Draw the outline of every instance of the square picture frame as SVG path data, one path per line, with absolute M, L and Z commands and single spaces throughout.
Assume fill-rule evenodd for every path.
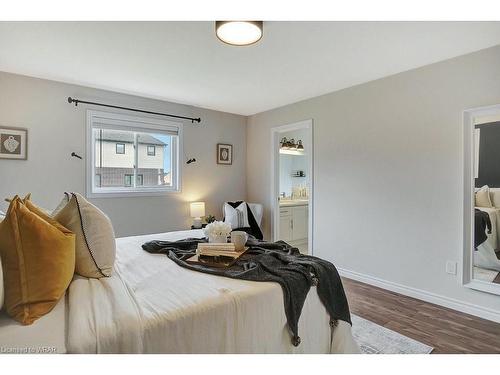
M 28 131 L 26 128 L 8 127 L 0 125 L 0 159 L 17 160 L 27 160 L 28 152 Z
M 217 145 L 217 164 L 228 165 L 232 165 L 233 153 L 233 146 L 230 144 L 224 144 L 220 143 L 218 144 Z

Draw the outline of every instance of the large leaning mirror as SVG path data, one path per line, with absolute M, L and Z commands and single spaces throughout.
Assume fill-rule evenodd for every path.
M 491 293 L 500 294 L 500 105 L 468 110 L 464 112 L 464 153 L 465 157 L 464 164 L 464 180 L 465 186 L 464 193 L 464 231 L 463 284 L 469 287 Z

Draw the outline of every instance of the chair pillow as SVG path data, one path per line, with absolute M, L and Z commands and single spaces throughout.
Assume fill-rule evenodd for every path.
M 100 210 L 89 202 L 78 193 L 65 193 L 63 200 L 54 213 L 54 219 L 75 233 L 76 237 L 76 265 L 75 272 L 80 275 L 89 278 L 99 278 L 111 276 L 114 264 L 116 252 L 115 236 L 112 224 L 109 218 Z
M 493 207 L 500 208 L 500 190 L 497 188 L 494 189 L 490 188 L 490 200 L 492 204 Z
M 248 228 L 250 226 L 248 218 L 248 213 L 247 206 L 246 202 L 243 202 L 235 208 L 227 203 L 224 204 L 224 221 L 230 224 L 232 229 Z
M 475 206 L 478 207 L 485 207 L 489 208 L 493 207 L 490 196 L 490 191 L 488 186 L 486 185 L 485 185 L 475 192 Z
M 64 294 L 73 277 L 75 265 L 75 235 L 29 201 L 24 202 L 17 195 L 11 202 L 5 218 L 0 224 L 0 252 L 4 277 L 4 305 L 8 314 L 16 320 L 26 325 L 31 324 L 37 319 L 51 311 Z

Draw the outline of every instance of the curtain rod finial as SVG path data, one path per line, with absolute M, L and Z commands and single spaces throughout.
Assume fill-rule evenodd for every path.
M 74 99 L 70 97 L 68 97 L 67 101 L 69 102 L 67 103 L 71 103 L 70 104 L 74 102 L 76 107 L 78 104 L 78 100 Z

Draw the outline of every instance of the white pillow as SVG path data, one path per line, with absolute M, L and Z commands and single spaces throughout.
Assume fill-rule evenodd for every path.
M 485 185 L 475 192 L 475 206 L 478 207 L 484 207 L 489 208 L 493 207 L 490 197 L 490 191 L 488 185 Z
M 490 188 L 490 199 L 493 206 L 493 207 L 500 208 L 500 190 L 497 189 L 499 188 L 495 188 L 494 190 Z
M 224 212 L 225 222 L 230 224 L 232 229 L 246 228 L 250 227 L 248 219 L 247 203 L 243 202 L 235 208 L 227 203 L 224 204 Z

